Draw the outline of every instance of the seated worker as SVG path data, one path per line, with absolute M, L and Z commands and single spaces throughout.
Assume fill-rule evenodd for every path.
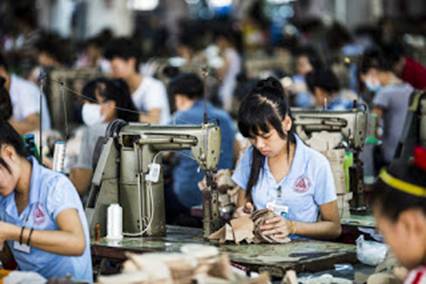
M 204 176 L 203 172 L 198 171 L 198 165 L 193 158 L 190 150 L 176 151 L 176 162 L 172 170 L 173 184 L 173 188 L 166 189 L 166 205 L 167 215 L 169 223 L 173 223 L 178 218 L 184 218 L 184 216 L 189 216 L 191 207 L 202 204 L 202 194 L 198 188 L 198 184 Z M 169 86 L 170 92 L 174 99 L 177 110 L 172 121 L 175 124 L 199 124 L 203 123 L 204 111 L 204 103 L 203 99 L 204 87 L 202 80 L 196 75 L 192 73 L 187 73 L 179 75 L 171 81 Z M 226 112 L 207 103 L 207 111 L 209 122 L 217 122 L 221 129 L 221 151 L 218 169 L 232 168 L 234 155 L 233 148 L 235 140 L 235 132 L 231 118 Z
M 308 73 L 306 76 L 306 80 L 309 90 L 314 94 L 315 100 L 315 106 L 322 109 L 327 110 L 347 110 L 353 108 L 353 100 L 344 97 L 341 92 L 340 85 L 339 81 L 336 75 L 330 70 L 325 69 L 321 69 Z
M 130 89 L 132 99 L 137 109 L 142 112 L 138 121 L 156 124 L 167 124 L 170 119 L 170 108 L 166 90 L 162 82 L 151 77 L 143 76 L 138 72 L 140 55 L 139 48 L 132 40 L 124 38 L 119 38 L 113 40 L 108 44 L 104 53 L 105 58 L 110 61 L 112 73 L 113 77 L 125 80 Z
M 73 54 L 70 47 L 71 45 L 67 39 L 63 38 L 57 33 L 48 32 L 46 33 L 42 33 L 39 39 L 36 41 L 35 46 L 38 64 L 46 70 L 58 68 L 71 65 L 72 57 L 71 55 Z
M 233 32 L 227 31 L 220 31 L 215 36 L 215 42 L 219 50 L 221 56 L 224 62 L 223 66 L 217 70 L 218 74 L 221 79 L 221 84 L 218 91 L 224 109 L 229 112 L 232 111 L 233 96 L 237 82 L 237 76 L 241 71 L 241 56 L 239 53 L 237 46 L 237 36 Z
M 20 271 L 35 271 L 46 278 L 61 278 L 71 275 L 74 280 L 92 282 L 92 268 L 90 248 L 90 239 L 86 217 L 79 196 L 70 181 L 64 176 L 41 166 L 34 157 L 27 157 L 22 140 L 19 135 L 8 122 L 2 121 L 0 127 L 0 244 L 7 244 L 0 255 L 3 264 L 9 263 L 13 255 Z
M 298 235 L 312 238 L 325 239 L 332 239 L 338 237 L 341 232 L 340 220 L 337 206 L 335 185 L 330 165 L 327 159 L 320 153 L 306 146 L 303 142 L 295 133 L 287 97 L 278 79 L 270 78 L 259 81 L 256 86 L 245 98 L 241 104 L 238 115 L 238 127 L 243 136 L 248 138 L 252 145 L 242 156 L 234 172 L 232 179 L 240 188 L 236 216 L 250 213 L 255 209 L 269 208 L 280 216 L 268 220 L 266 225 L 261 227 L 265 235 L 272 235 L 277 238 L 284 238 L 290 235 Z
M 5 58 L 0 53 L 0 77 L 3 77 L 6 81 L 5 86 L 9 93 L 13 108 L 13 115 L 9 122 L 20 134 L 31 132 L 40 128 L 40 119 L 41 121 L 43 130 L 50 129 L 50 118 L 47 106 L 46 97 L 42 95 L 43 99 L 42 106 L 43 104 L 42 117 L 40 118 L 40 98 L 41 92 L 39 88 L 33 83 L 8 72 L 8 65 Z
M 390 44 L 383 47 L 387 59 L 391 61 L 395 74 L 404 81 L 412 85 L 415 89 L 424 90 L 426 89 L 426 67 L 419 62 L 412 58 L 407 55 L 403 47 L 399 44 Z
M 373 50 L 367 50 L 364 54 L 361 60 L 360 71 L 361 79 L 368 89 L 375 92 L 375 96 L 373 100 L 373 112 L 377 114 L 378 118 L 383 120 L 382 153 L 382 157 L 383 161 L 378 163 L 375 167 L 379 168 L 390 163 L 394 156 L 404 125 L 404 120 L 408 110 L 410 98 L 414 90 L 412 86 L 398 78 L 394 72 L 392 62 L 388 60 L 378 51 Z
M 137 122 L 139 115 L 130 96 L 127 84 L 123 80 L 115 79 L 98 78 L 87 83 L 83 90 L 83 94 L 89 98 L 95 97 L 97 103 L 91 103 L 87 102 L 83 105 L 82 112 L 83 120 L 88 127 L 83 133 L 80 151 L 76 166 L 71 171 L 70 178 L 81 196 L 86 193 L 90 186 L 94 169 L 93 157 L 99 138 L 104 137 L 108 123 L 116 119 L 121 119 L 130 122 Z
M 320 56 L 314 47 L 308 46 L 304 46 L 306 47 L 301 47 L 295 50 L 294 54 L 295 60 L 295 66 L 296 74 L 294 74 L 292 78 L 293 82 L 287 89 L 293 97 L 293 103 L 295 107 L 308 108 L 313 107 L 314 103 L 314 99 L 312 93 L 308 90 L 306 82 L 306 75 L 311 72 L 323 68 L 323 64 Z
M 383 234 L 385 242 L 389 245 L 396 257 L 403 266 L 411 271 L 406 278 L 404 283 L 409 284 L 415 284 L 426 283 L 426 181 L 425 177 L 426 173 L 426 149 L 418 147 L 416 151 L 414 162 L 393 161 L 389 167 L 381 171 L 379 178 L 370 195 L 370 200 L 378 229 Z

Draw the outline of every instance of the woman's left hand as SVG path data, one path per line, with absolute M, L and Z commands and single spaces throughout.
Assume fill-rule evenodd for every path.
M 279 216 L 276 216 L 266 220 L 264 224 L 260 226 L 260 229 L 263 235 L 271 235 L 277 238 L 283 239 L 287 237 L 288 235 L 292 233 L 291 230 L 291 226 L 290 221 L 286 220 Z

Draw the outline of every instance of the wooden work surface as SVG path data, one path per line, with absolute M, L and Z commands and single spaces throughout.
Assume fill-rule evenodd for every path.
M 371 215 L 359 215 L 351 214 L 351 216 L 347 218 L 342 218 L 341 220 L 341 224 L 345 226 L 368 227 L 373 228 L 375 228 L 375 220 L 373 216 Z
M 219 245 L 221 251 L 229 254 L 232 262 L 245 268 L 249 271 L 267 271 L 273 276 L 282 277 L 285 271 L 289 269 L 294 269 L 298 272 L 307 271 L 313 272 L 331 268 L 337 263 L 356 263 L 356 249 L 354 245 L 350 245 L 338 243 L 306 240 L 301 240 L 285 244 L 265 244 Z M 134 252 L 138 253 L 151 252 L 179 252 L 181 246 L 190 243 L 195 243 L 210 244 L 202 239 L 202 232 L 200 229 L 172 226 L 167 226 L 167 236 L 159 238 L 126 238 L 121 241 L 110 241 L 103 239 L 98 242 L 92 242 L 92 254 L 94 258 L 105 258 L 119 260 L 125 260 L 125 252 Z

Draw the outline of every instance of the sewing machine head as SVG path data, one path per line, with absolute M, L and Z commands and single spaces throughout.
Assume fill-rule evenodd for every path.
M 194 158 L 202 169 L 206 171 L 211 170 L 215 170 L 220 158 L 220 144 L 221 140 L 220 129 L 217 125 L 211 124 L 195 125 L 154 126 L 149 124 L 135 123 L 130 123 L 121 128 L 119 132 L 112 130 L 112 136 L 117 138 L 119 144 L 123 147 L 132 147 L 137 144 L 140 147 L 146 147 L 154 153 L 177 150 L 190 149 Z
M 164 151 L 191 149 L 194 158 L 203 170 L 208 171 L 215 170 L 219 160 L 221 135 L 220 128 L 215 124 L 167 126 L 155 126 L 147 124 L 135 123 L 128 124 L 118 120 L 113 122 L 108 126 L 107 133 L 108 138 L 104 146 L 93 177 L 92 185 L 86 207 L 86 212 L 92 233 L 96 225 L 100 223 L 101 235 L 105 235 L 107 207 L 113 203 L 119 203 L 123 209 L 123 231 L 125 236 L 159 236 L 165 234 L 165 213 L 163 179 L 159 154 Z
M 362 149 L 366 138 L 368 115 L 366 110 L 358 109 L 354 109 L 346 111 L 323 111 L 298 109 L 294 108 L 292 111 L 296 131 L 300 138 L 305 141 L 309 140 L 312 136 L 321 132 L 325 132 L 330 136 L 341 137 L 341 143 L 345 143 L 350 148 L 358 151 Z
M 359 154 L 363 148 L 366 137 L 368 117 L 367 109 L 357 109 L 359 108 L 346 111 L 321 111 L 294 109 L 292 111 L 296 131 L 300 138 L 308 145 L 324 154 L 328 159 L 332 168 L 338 200 L 339 211 L 342 217 L 349 215 L 349 209 L 365 210 L 363 195 L 363 172 L 362 163 L 359 158 Z M 348 169 L 349 179 L 345 172 L 345 156 L 347 151 L 351 152 L 353 164 Z M 352 200 L 350 207 L 348 201 Z

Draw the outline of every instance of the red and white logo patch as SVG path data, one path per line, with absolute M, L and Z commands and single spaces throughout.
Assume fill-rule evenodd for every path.
M 37 204 L 33 212 L 34 224 L 38 225 L 43 224 L 46 218 L 46 214 L 45 214 L 43 209 L 41 205 L 39 204 Z
M 307 192 L 310 188 L 311 187 L 311 183 L 307 176 L 301 176 L 297 178 L 294 186 L 294 190 L 299 193 L 303 193 Z

